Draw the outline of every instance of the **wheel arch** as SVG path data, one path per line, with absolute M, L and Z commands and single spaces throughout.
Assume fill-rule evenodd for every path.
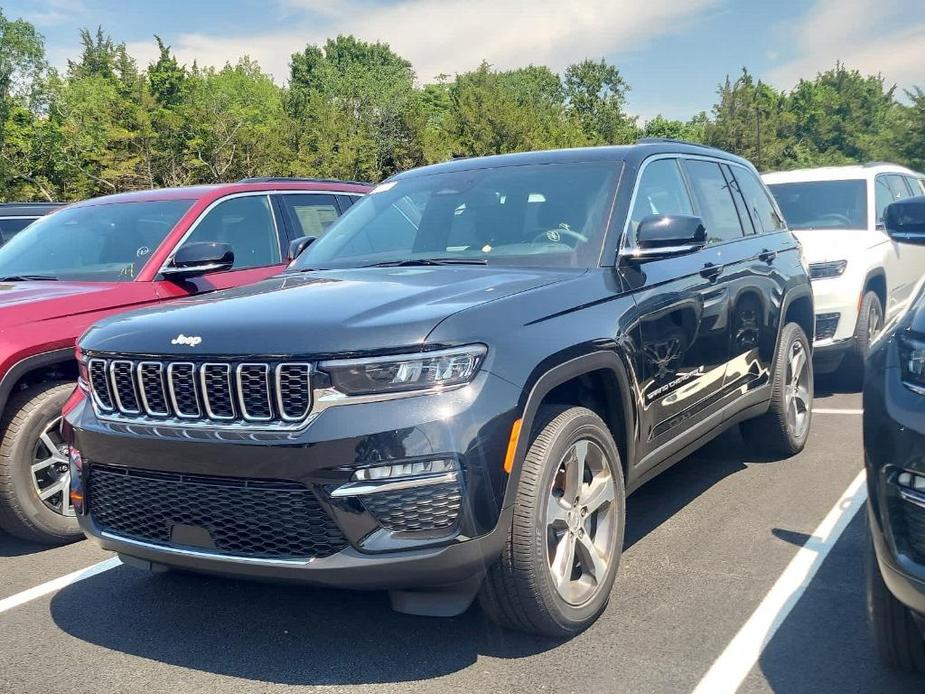
M 588 407 L 600 415 L 609 428 L 620 453 L 624 477 L 633 469 L 630 462 L 635 456 L 635 430 L 637 419 L 631 387 L 630 370 L 621 355 L 612 350 L 601 350 L 570 359 L 547 369 L 532 385 L 522 409 L 522 423 L 513 465 L 505 492 L 503 507 L 513 505 L 523 460 L 530 442 L 539 409 L 544 404 L 561 402 Z M 582 400 L 591 397 L 592 402 Z
M 0 413 L 4 409 L 11 395 L 17 391 L 45 381 L 73 378 L 76 382 L 77 372 L 77 365 L 72 348 L 64 348 L 34 355 L 25 358 L 14 364 L 0 380 Z
M 880 299 L 882 311 L 886 312 L 887 302 L 887 278 L 884 268 L 880 267 L 869 270 L 864 281 L 861 297 L 869 291 L 873 291 Z

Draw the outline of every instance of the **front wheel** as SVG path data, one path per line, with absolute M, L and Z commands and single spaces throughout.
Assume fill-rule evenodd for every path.
M 800 326 L 795 323 L 789 323 L 783 328 L 775 362 L 772 380 L 771 399 L 768 412 L 760 417 L 743 422 L 741 428 L 746 440 L 770 455 L 792 456 L 802 451 L 808 438 L 811 424 L 814 389 L 812 358 L 808 339 Z
M 479 597 L 483 609 L 500 625 L 522 631 L 560 638 L 574 635 L 591 625 L 605 608 L 614 582 L 622 549 L 625 519 L 624 483 L 619 453 L 607 426 L 594 412 L 582 407 L 555 406 L 541 409 L 534 435 L 520 472 L 511 532 L 500 560 L 489 570 Z
M 65 444 L 60 434 L 61 409 L 74 387 L 70 382 L 56 381 L 38 384 L 11 397 L 0 419 L 0 528 L 20 538 L 45 544 L 61 544 L 82 538 L 69 497 L 70 476 Z
M 875 292 L 869 291 L 863 295 L 855 329 L 853 351 L 848 355 L 846 375 L 853 387 L 860 390 L 863 386 L 866 359 L 871 343 L 883 327 L 884 316 L 883 309 L 880 299 Z

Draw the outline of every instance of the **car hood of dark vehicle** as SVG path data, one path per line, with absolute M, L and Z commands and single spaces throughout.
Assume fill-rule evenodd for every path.
M 501 268 L 490 266 L 445 266 L 346 269 L 283 274 L 250 286 L 183 300 L 109 318 L 90 329 L 80 341 L 82 349 L 89 351 L 194 357 L 217 356 L 271 356 L 300 355 L 308 357 L 356 355 L 421 347 L 432 329 L 447 317 L 462 310 L 566 279 L 576 275 L 576 269 Z

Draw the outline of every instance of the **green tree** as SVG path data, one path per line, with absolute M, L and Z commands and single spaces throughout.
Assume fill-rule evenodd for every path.
M 866 76 L 839 63 L 832 69 L 819 74 L 812 80 L 801 80 L 787 98 L 787 109 L 790 115 L 787 130 L 797 145 L 799 158 L 812 165 L 862 162 L 873 158 L 896 105 L 893 87 L 887 87 L 881 75 Z
M 457 155 L 475 156 L 580 145 L 587 142 L 587 138 L 576 121 L 568 118 L 557 76 L 545 67 L 531 66 L 510 71 L 494 71 L 488 63 L 483 62 L 477 70 L 459 75 L 449 89 L 450 108 L 447 124 L 447 131 Z
M 704 125 L 705 143 L 733 152 L 750 160 L 760 169 L 778 168 L 793 158 L 793 144 L 788 134 L 791 113 L 787 108 L 786 96 L 772 87 L 754 78 L 744 67 L 741 74 L 734 82 L 727 76 L 726 81 L 718 89 L 719 101 L 713 108 L 713 118 Z
M 567 101 L 567 113 L 576 118 L 589 144 L 623 144 L 633 142 L 638 134 L 635 117 L 631 117 L 625 113 L 626 97 L 629 87 L 616 67 L 603 60 L 597 61 L 587 60 L 568 66 L 562 78 L 564 96 Z
M 700 143 L 706 142 L 706 132 L 708 117 L 704 111 L 687 121 L 665 118 L 660 114 L 646 123 L 642 131 L 642 137 L 649 137 L 668 138 Z
M 220 70 L 196 69 L 191 73 L 188 99 L 179 111 L 187 135 L 183 144 L 185 165 L 189 167 L 192 180 L 202 182 L 215 182 L 262 175 L 277 175 L 288 173 L 280 168 L 280 163 L 286 161 L 285 134 L 284 130 L 285 114 L 282 91 L 256 62 L 244 56 L 236 65 L 227 65 Z
M 427 123 L 410 64 L 382 43 L 366 43 L 349 35 L 327 40 L 323 47 L 311 46 L 292 56 L 288 106 L 293 132 L 292 142 L 296 153 L 291 167 L 295 172 L 367 180 L 378 180 L 395 172 L 424 162 L 421 135 Z

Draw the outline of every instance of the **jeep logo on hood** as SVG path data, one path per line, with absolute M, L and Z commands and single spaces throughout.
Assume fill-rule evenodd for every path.
M 198 336 L 186 336 L 182 333 L 170 341 L 172 345 L 186 345 L 191 347 L 195 347 L 202 343 L 202 338 Z

